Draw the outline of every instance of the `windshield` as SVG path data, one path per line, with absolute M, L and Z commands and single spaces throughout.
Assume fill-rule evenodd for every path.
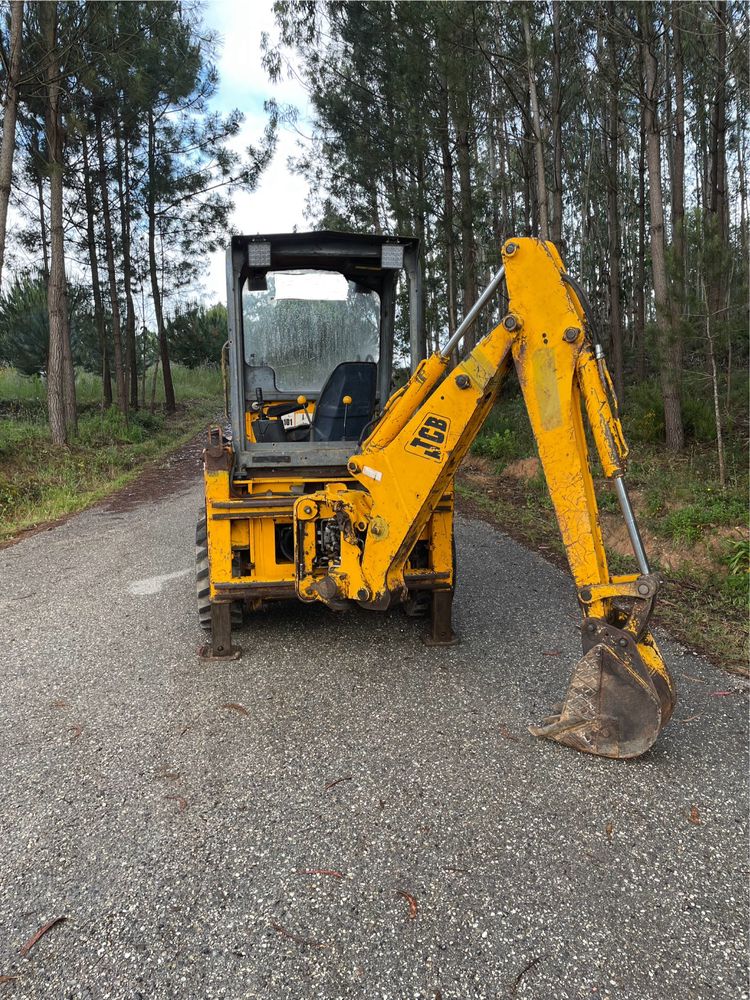
M 378 295 L 334 272 L 306 270 L 266 273 L 266 290 L 243 289 L 243 326 L 246 363 L 253 366 L 268 365 L 274 369 L 278 389 L 319 391 L 336 365 L 344 361 L 378 361 L 379 347 L 380 304 Z

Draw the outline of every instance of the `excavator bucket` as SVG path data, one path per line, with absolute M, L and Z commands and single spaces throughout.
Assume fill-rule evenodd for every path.
M 533 735 L 553 740 L 580 751 L 615 759 L 633 758 L 648 751 L 671 716 L 675 702 L 674 683 L 648 632 L 638 643 L 632 633 L 597 619 L 589 619 L 583 624 L 584 654 L 574 669 L 561 712 L 529 730 Z

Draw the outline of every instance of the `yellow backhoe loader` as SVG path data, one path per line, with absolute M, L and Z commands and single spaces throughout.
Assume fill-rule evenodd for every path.
M 232 621 L 270 600 L 295 598 L 341 610 L 352 603 L 377 611 L 402 603 L 409 613 L 430 613 L 429 644 L 455 643 L 451 617 L 454 584 L 453 485 L 455 473 L 496 401 L 507 369 L 514 363 L 579 597 L 583 653 L 559 711 L 530 731 L 579 750 L 611 758 L 631 758 L 648 750 L 671 715 L 675 698 L 674 685 L 648 627 L 660 581 L 650 570 L 623 480 L 627 453 L 612 387 L 585 293 L 566 272 L 553 244 L 527 238 L 507 240 L 502 249 L 503 266 L 442 350 L 420 359 L 422 295 L 417 240 L 401 238 L 322 232 L 233 238 L 227 257 L 231 436 L 212 428 L 204 455 L 205 508 L 197 528 L 197 586 L 200 618 L 212 635 L 202 654 L 213 659 L 239 656 L 232 642 Z M 638 574 L 613 576 L 608 570 L 589 461 L 583 413 L 605 475 L 613 483 L 632 542 Z M 400 274 L 405 274 L 413 371 L 405 385 L 392 393 L 395 307 Z M 510 305 L 501 322 L 455 365 L 453 356 L 482 309 L 495 299 L 504 278 Z

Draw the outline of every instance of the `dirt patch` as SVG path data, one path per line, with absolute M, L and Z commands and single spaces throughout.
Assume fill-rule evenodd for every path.
M 692 543 L 678 542 L 662 537 L 642 526 L 640 531 L 645 547 L 651 558 L 668 572 L 675 572 L 685 568 L 699 569 L 708 573 L 726 574 L 728 570 L 721 558 L 727 541 L 743 539 L 748 536 L 746 530 L 740 527 L 714 527 L 701 538 Z M 618 515 L 602 513 L 600 517 L 605 544 L 608 549 L 622 556 L 632 557 L 632 548 L 625 524 Z
M 201 433 L 172 453 L 147 465 L 137 478 L 95 506 L 99 511 L 120 513 L 130 511 L 144 503 L 153 503 L 188 488 L 200 477 L 202 466 L 202 453 L 206 443 L 206 431 Z
M 489 495 L 493 495 L 497 487 L 497 476 L 495 470 L 495 463 L 489 459 L 479 456 L 469 455 L 463 462 L 460 468 L 461 477 L 471 484 Z
M 528 481 L 533 479 L 539 472 L 541 467 L 539 458 L 534 457 L 516 460 L 506 465 L 502 471 L 502 476 L 523 481 Z

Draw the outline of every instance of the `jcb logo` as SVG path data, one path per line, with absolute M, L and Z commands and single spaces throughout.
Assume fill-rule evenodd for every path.
M 416 434 L 406 446 L 408 452 L 440 462 L 442 458 L 442 448 L 446 439 L 450 423 L 448 419 L 435 415 L 429 415 L 422 424 Z

